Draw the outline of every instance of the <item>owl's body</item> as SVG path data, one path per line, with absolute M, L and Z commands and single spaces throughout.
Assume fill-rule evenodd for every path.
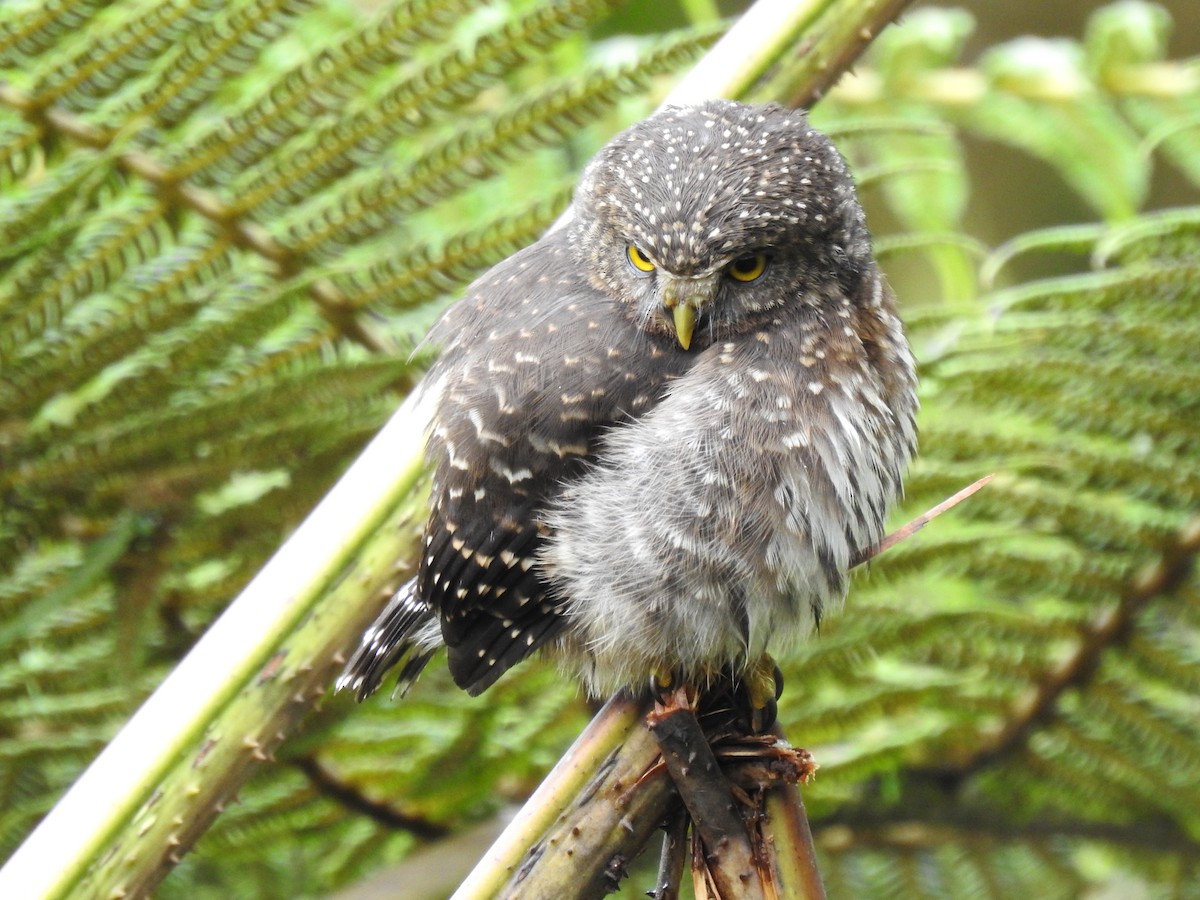
M 842 158 L 798 111 L 716 102 L 662 112 L 620 135 L 593 159 L 577 191 L 571 223 L 494 267 L 430 331 L 442 353 L 424 382 L 437 401 L 428 449 L 436 470 L 419 574 L 387 607 L 338 682 L 367 695 L 390 666 L 402 660 L 401 681 L 413 679 L 441 641 L 457 684 L 476 694 L 533 651 L 548 644 L 599 695 L 667 673 L 700 684 L 721 672 L 743 672 L 768 650 L 804 635 L 842 598 L 852 554 L 876 541 L 915 445 L 914 366 Z

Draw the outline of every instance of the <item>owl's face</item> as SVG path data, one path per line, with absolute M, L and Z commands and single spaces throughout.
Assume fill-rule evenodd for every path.
M 788 307 L 818 306 L 833 294 L 853 296 L 852 285 L 871 262 L 869 238 L 844 160 L 825 136 L 811 128 L 802 112 L 775 107 L 753 107 L 726 101 L 713 101 L 700 106 L 669 108 L 617 135 L 590 163 L 576 193 L 571 239 L 579 262 L 598 288 L 606 292 L 649 333 L 675 340 L 686 349 L 759 327 Z

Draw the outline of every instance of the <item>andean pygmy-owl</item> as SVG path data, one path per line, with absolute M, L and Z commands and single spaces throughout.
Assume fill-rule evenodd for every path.
M 843 599 L 853 554 L 877 541 L 915 446 L 915 367 L 843 158 L 798 110 L 715 101 L 663 110 L 617 136 L 592 159 L 577 189 L 569 223 L 489 270 L 435 325 L 428 338 L 442 350 L 420 389 L 436 394 L 428 450 L 435 476 L 418 573 L 387 605 L 338 682 L 365 698 L 395 663 L 407 685 L 443 642 L 454 681 L 475 695 L 539 647 L 552 647 L 595 696 L 665 677 L 701 687 L 720 672 L 745 677 L 775 649 L 806 634 Z

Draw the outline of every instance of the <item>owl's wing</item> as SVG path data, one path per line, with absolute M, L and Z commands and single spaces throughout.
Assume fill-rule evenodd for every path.
M 535 561 L 547 533 L 542 516 L 547 503 L 586 469 L 606 429 L 643 413 L 661 398 L 667 381 L 693 361 L 676 348 L 653 346 L 631 326 L 618 322 L 610 301 L 590 286 L 572 261 L 561 235 L 551 235 L 490 271 L 435 327 L 430 338 L 445 348 L 429 375 L 443 385 L 430 439 L 430 454 L 436 468 L 417 586 L 419 597 L 439 614 L 454 681 L 475 695 L 559 632 L 564 620 Z

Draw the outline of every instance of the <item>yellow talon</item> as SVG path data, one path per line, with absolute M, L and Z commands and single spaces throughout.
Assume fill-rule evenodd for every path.
M 747 673 L 745 680 L 753 720 L 752 725 L 754 731 L 761 732 L 769 728 L 774 722 L 776 714 L 776 703 L 782 691 L 782 676 L 777 665 L 771 656 L 764 654 L 751 667 Z
M 664 668 L 656 668 L 650 675 L 650 683 L 652 691 L 658 695 L 662 695 L 672 687 L 673 681 L 673 675 L 670 669 Z

